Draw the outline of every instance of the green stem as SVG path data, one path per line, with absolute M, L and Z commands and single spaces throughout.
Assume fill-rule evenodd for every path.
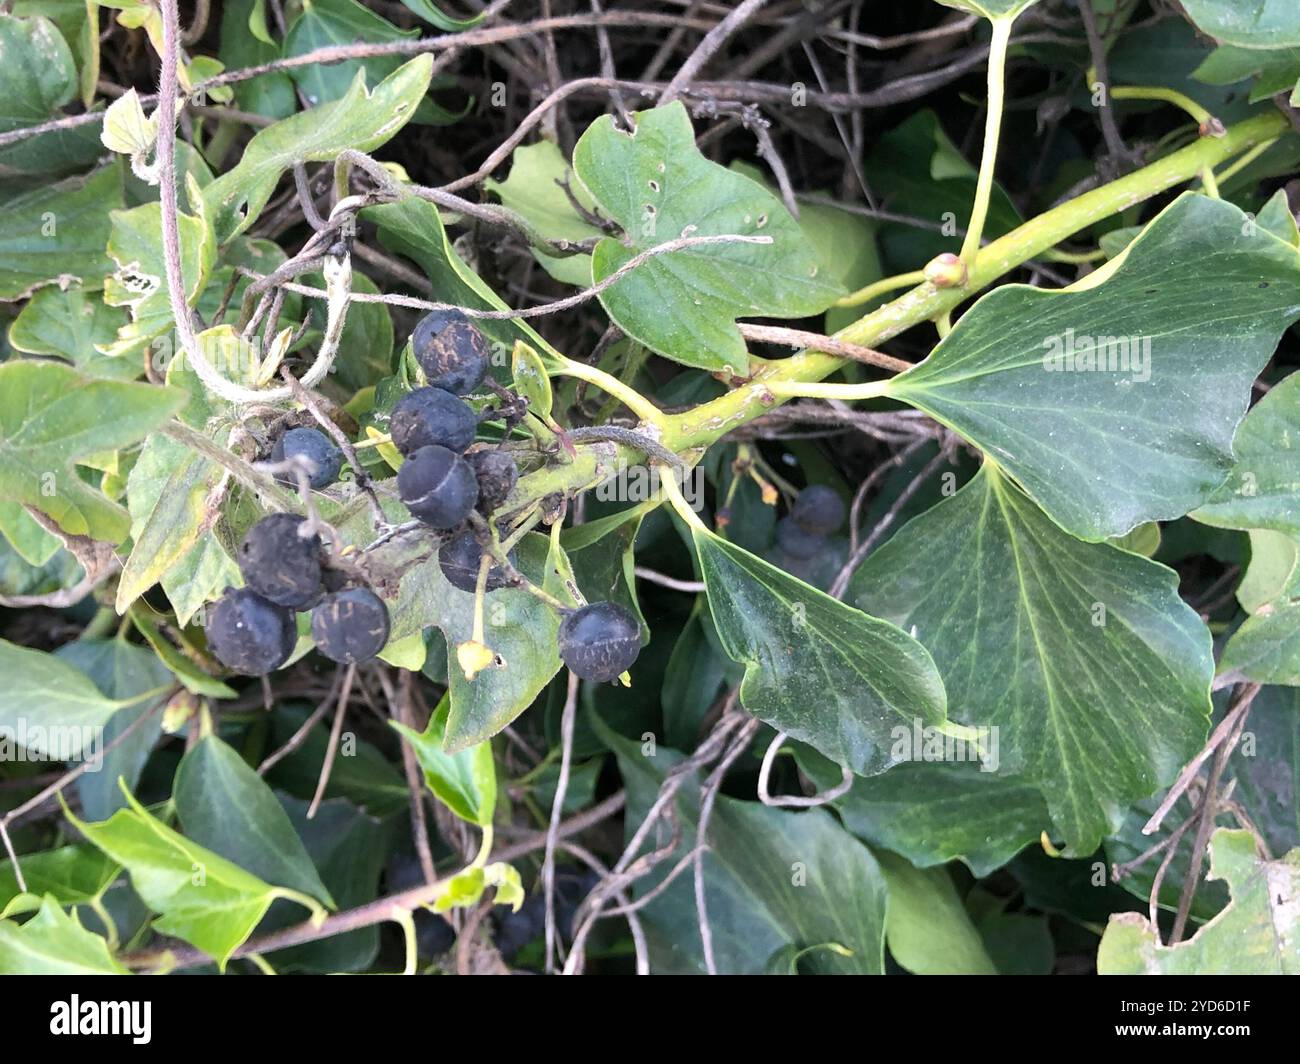
M 1202 127 L 1206 127 L 1214 123 L 1213 115 L 1206 109 L 1184 94 L 1175 90 L 1161 87 L 1133 86 L 1111 87 L 1110 94 L 1112 99 L 1121 100 L 1144 100 L 1168 103 L 1179 108 L 1190 116 Z
M 1014 18 L 1006 17 L 992 20 L 992 35 L 988 65 L 988 99 L 985 134 L 975 200 L 960 256 L 972 273 L 980 251 L 983 232 L 991 200 L 1004 106 L 1006 59 Z
M 836 301 L 835 307 L 852 307 L 868 303 L 881 296 L 905 287 L 910 287 L 924 282 L 926 278 L 923 270 L 919 270 L 881 279 L 871 283 L 847 296 Z
M 612 375 L 595 367 L 566 358 L 554 365 L 554 372 L 586 381 L 618 399 L 642 420 L 652 425 L 663 426 L 664 414 L 633 388 Z

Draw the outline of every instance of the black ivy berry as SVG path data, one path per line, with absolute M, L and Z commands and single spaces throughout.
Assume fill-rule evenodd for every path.
M 486 516 L 492 514 L 508 497 L 516 485 L 518 478 L 517 466 L 509 454 L 495 449 L 484 449 L 465 456 L 475 473 L 479 487 L 478 510 Z
M 460 590 L 471 593 L 476 591 L 482 548 L 473 532 L 465 531 L 442 546 L 439 551 L 439 562 L 441 570 L 448 582 Z M 508 580 L 501 568 L 494 563 L 487 574 L 486 591 L 493 591 L 507 586 Z M 513 550 L 508 558 L 513 566 L 517 563 Z
M 430 385 L 443 388 L 458 395 L 470 394 L 481 384 L 487 373 L 491 351 L 490 341 L 466 316 L 457 311 L 433 311 L 419 322 L 412 336 L 413 352 Z
M 262 519 L 251 528 L 239 548 L 238 564 L 247 586 L 263 597 L 280 605 L 298 609 L 310 606 L 322 593 L 321 541 L 315 533 L 304 535 L 305 517 L 279 512 Z
M 562 660 L 580 678 L 597 682 L 607 682 L 616 679 L 634 663 L 640 651 L 641 630 L 636 618 L 624 607 L 611 602 L 596 602 L 565 614 L 558 633 L 559 653 Z
M 343 456 L 340 450 L 323 432 L 311 427 L 297 427 L 289 430 L 279 437 L 272 448 L 271 461 L 280 462 L 294 458 L 304 458 L 310 462 L 309 482 L 312 489 L 320 490 L 337 481 L 341 468 Z M 276 475 L 278 480 L 296 486 L 296 479 L 293 474 L 287 472 Z
M 406 457 L 422 447 L 436 445 L 461 453 L 474 441 L 478 418 L 474 411 L 464 400 L 439 387 L 426 387 L 414 390 L 399 401 L 393 408 L 389 429 L 395 446 Z
M 369 588 L 352 588 L 328 595 L 312 610 L 311 629 L 318 650 L 332 660 L 342 663 L 359 663 L 372 660 L 387 643 L 390 630 L 389 613 L 383 601 Z
M 400 497 L 414 516 L 432 527 L 442 529 L 452 528 L 464 521 L 474 507 L 478 496 L 478 484 L 473 470 L 462 457 L 443 447 L 429 446 L 415 451 L 402 465 L 397 478 Z
M 288 659 L 295 646 L 297 635 L 293 613 L 287 608 L 269 601 L 247 588 L 228 589 L 207 611 L 206 632 L 209 649 L 222 664 L 232 671 L 248 675 L 263 675 L 276 669 Z
M 776 523 L 776 544 L 790 557 L 803 560 L 810 559 L 825 548 L 826 541 L 824 536 L 818 533 L 812 532 L 789 517 L 784 517 Z
M 832 489 L 824 485 L 811 485 L 800 492 L 791 510 L 792 519 L 809 532 L 827 535 L 835 533 L 842 525 L 846 515 L 846 507 L 840 496 Z

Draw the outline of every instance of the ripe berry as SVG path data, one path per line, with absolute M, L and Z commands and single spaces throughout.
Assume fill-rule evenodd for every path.
M 418 388 L 402 398 L 393 408 L 389 429 L 395 446 L 405 457 L 424 446 L 436 445 L 461 453 L 474 441 L 478 418 L 472 408 L 459 397 L 439 387 Z
M 835 533 L 842 525 L 846 515 L 846 507 L 840 496 L 832 489 L 824 485 L 817 484 L 805 488 L 797 497 L 791 511 L 792 519 L 809 532 L 827 535 Z
M 305 517 L 288 513 L 276 513 L 262 519 L 250 529 L 239 548 L 238 564 L 247 586 L 258 594 L 276 604 L 297 609 L 311 605 L 322 593 L 321 542 L 317 534 L 302 535 Z
M 479 484 L 479 498 L 477 507 L 484 516 L 490 515 L 505 501 L 514 489 L 518 479 L 518 469 L 511 455 L 499 450 L 488 449 L 466 454 L 466 460 L 474 470 Z
M 441 546 L 439 553 L 439 566 L 448 583 L 462 591 L 472 593 L 476 591 L 482 548 L 472 531 L 466 531 Z M 486 591 L 493 591 L 507 586 L 508 580 L 502 568 L 494 563 L 489 570 L 486 585 Z M 513 550 L 508 557 L 512 565 L 517 564 Z
M 490 341 L 465 315 L 457 311 L 433 311 L 419 322 L 412 336 L 412 350 L 430 385 L 443 388 L 458 395 L 470 394 L 483 381 L 487 373 L 491 351 Z
M 332 660 L 342 663 L 356 663 L 369 661 L 381 651 L 388 641 L 390 629 L 389 614 L 384 602 L 369 588 L 352 588 L 326 596 L 312 611 L 311 629 L 318 650 Z
M 298 637 L 293 614 L 289 609 L 268 601 L 248 588 L 238 589 L 227 588 L 224 594 L 209 608 L 205 627 L 210 651 L 225 666 L 235 672 L 250 675 L 265 675 L 280 666 L 290 657 Z
M 473 509 L 478 497 L 478 484 L 473 470 L 463 458 L 442 446 L 429 446 L 416 450 L 403 464 L 397 476 L 400 497 L 414 516 L 434 528 L 444 529 L 458 526 Z
M 321 490 L 338 480 L 343 458 L 342 453 L 324 433 L 312 427 L 299 427 L 288 430 L 276 440 L 271 453 L 272 461 L 279 462 L 298 457 L 307 459 L 311 464 L 309 471 L 309 482 L 312 489 Z M 296 485 L 296 478 L 290 473 L 280 473 L 276 478 L 287 484 Z
M 825 538 L 822 534 L 810 531 L 790 517 L 784 517 L 776 523 L 776 542 L 780 549 L 793 558 L 805 560 L 813 557 L 825 547 Z
M 572 611 L 565 615 L 558 633 L 559 653 L 562 660 L 579 678 L 600 682 L 612 681 L 630 668 L 639 654 L 641 643 L 640 627 L 635 617 L 624 607 L 610 602 L 596 602 Z

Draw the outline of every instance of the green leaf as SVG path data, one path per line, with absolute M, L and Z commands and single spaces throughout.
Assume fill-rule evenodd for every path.
M 918 870 L 897 855 L 878 851 L 875 855 L 884 875 L 889 897 L 886 933 L 889 952 L 901 966 L 914 974 L 988 975 L 997 974 L 980 937 L 954 887 L 948 872 L 941 868 Z
M 88 931 L 72 916 L 65 914 L 53 898 L 46 898 L 39 912 L 22 926 L 10 920 L 0 921 L 0 975 L 121 975 L 130 974 L 127 968 L 114 959 L 104 939 Z
M 887 894 L 885 878 L 873 854 L 847 834 L 826 811 L 789 812 L 721 795 L 717 798 L 707 835 L 704 880 L 718 972 L 725 974 L 757 974 L 766 971 L 770 957 L 786 947 L 823 947 L 804 954 L 801 970 L 827 974 L 883 974 Z M 692 877 L 683 874 L 640 912 L 650 944 L 651 969 L 661 973 L 700 973 L 704 971 Z M 594 718 L 593 724 L 615 752 L 628 797 L 625 832 L 629 839 L 644 819 L 667 772 L 682 760 L 679 754 L 660 746 L 653 758 L 643 756 L 637 743 L 615 736 Z M 677 792 L 675 810 L 681 836 L 673 853 L 635 884 L 638 898 L 655 889 L 669 869 L 697 844 L 699 787 L 690 780 Z
M 370 152 L 387 142 L 409 120 L 427 90 L 432 72 L 432 56 L 422 55 L 412 59 L 368 92 L 363 75 L 356 76 L 344 98 L 289 117 L 259 132 L 250 141 L 239 164 L 222 175 L 204 190 L 204 197 L 219 243 L 224 244 L 249 226 L 258 217 L 274 191 L 281 175 L 298 163 L 329 161 L 346 149 Z
M 396 722 L 390 723 L 409 742 L 423 771 L 426 783 L 437 798 L 459 817 L 479 826 L 491 825 L 496 804 L 497 790 L 496 772 L 490 743 L 486 740 L 454 753 L 446 753 L 443 748 L 450 707 L 450 694 L 444 696 L 435 709 L 423 734 Z
M 991 20 L 1014 18 L 1024 11 L 1038 2 L 1038 0 L 937 0 L 943 5 L 978 15 Z
M 127 512 L 83 481 L 72 466 L 84 456 L 111 451 L 134 443 L 185 405 L 185 393 L 146 384 L 87 378 L 63 363 L 12 361 L 0 365 L 0 497 L 19 500 L 48 514 L 65 532 L 118 543 L 130 532 Z
M 20 889 L 11 859 L 0 863 L 0 916 L 7 916 L 40 906 L 42 898 L 48 897 L 61 906 L 77 905 L 99 899 L 121 871 L 118 865 L 95 848 L 82 844 L 65 846 L 42 852 L 23 855 L 19 861 L 28 893 L 24 896 Z M 24 898 L 31 899 L 30 904 L 24 904 Z
M 485 602 L 485 641 L 502 663 L 482 671 L 470 682 L 458 668 L 450 668 L 450 706 L 444 742 L 448 753 L 460 752 L 498 733 L 528 707 L 560 668 L 557 646 L 559 619 L 554 611 L 525 590 L 506 588 L 492 592 Z M 392 638 L 397 639 L 433 624 L 440 628 L 445 636 L 449 660 L 454 663 L 456 646 L 472 637 L 474 594 L 451 587 L 443 575 L 435 557 L 411 568 L 403 575 L 397 602 L 392 607 Z M 529 534 L 517 547 L 519 570 L 536 583 L 541 583 L 547 548 L 547 537 Z
M 1210 713 L 1209 691 L 1213 668 L 1210 634 L 1196 613 L 1179 598 L 1177 575 L 1162 566 L 1106 544 L 1087 544 L 1066 534 L 988 463 L 961 491 L 908 524 L 871 556 L 853 578 L 849 595 L 864 609 L 912 631 L 933 656 L 962 724 L 997 729 L 997 771 L 1038 783 L 1056 825 L 1076 854 L 1089 854 L 1119 823 L 1122 807 L 1166 784 L 1204 742 Z
M 715 626 L 725 652 L 746 667 L 740 690 L 744 707 L 766 722 L 864 776 L 880 772 L 900 760 L 891 754 L 892 732 L 899 726 L 910 729 L 914 719 L 933 727 L 946 722 L 946 700 L 942 681 L 928 652 L 902 630 L 833 599 L 710 532 L 696 528 L 692 532 Z
M 353 0 L 304 0 L 301 13 L 288 29 L 284 47 L 285 57 L 299 56 L 326 47 L 349 45 L 359 41 L 378 44 L 406 39 L 419 35 L 419 29 L 401 30 L 386 19 Z M 400 64 L 400 57 L 390 56 L 326 64 L 316 63 L 292 68 L 289 73 L 312 107 L 344 97 L 353 81 L 360 76 L 374 83 L 390 75 Z
M 51 20 L 41 17 L 22 18 L 3 13 L 0 17 L 0 133 L 44 122 L 75 97 L 77 86 L 76 71 L 71 51 L 59 30 Z
M 397 202 L 364 209 L 359 218 L 376 223 L 380 243 L 391 251 L 407 257 L 420 266 L 429 278 L 431 290 L 443 301 L 466 308 L 493 310 L 508 309 L 503 301 L 454 251 L 436 206 L 426 201 L 411 197 Z M 515 341 L 522 340 L 542 353 L 554 353 L 554 349 L 527 322 L 516 319 L 501 320 L 479 319 L 476 324 L 493 343 L 492 370 L 508 370 Z
M 483 18 L 482 14 L 466 19 L 458 19 L 444 13 L 439 7 L 428 0 L 402 0 L 403 6 L 436 27 L 445 31 L 453 32 L 468 29 L 479 24 Z
M 548 238 L 578 242 L 602 236 L 602 231 L 582 218 L 575 209 L 560 183 L 567 179 L 575 199 L 587 210 L 596 209 L 592 197 L 580 183 L 574 180 L 571 168 L 560 149 L 551 141 L 544 140 L 532 145 L 521 145 L 512 153 L 510 174 L 505 181 L 499 182 L 489 178 L 484 184 L 489 191 L 495 193 L 506 207 L 520 215 L 538 232 Z M 592 260 L 589 254 L 556 256 L 531 246 L 531 252 L 541 266 L 556 280 L 578 287 L 588 287 L 592 281 Z
M 1273 862 L 1260 859 L 1250 831 L 1218 829 L 1210 839 L 1211 878 L 1226 881 L 1233 897 L 1228 907 L 1190 939 L 1171 947 L 1162 945 L 1158 930 L 1141 913 L 1112 914 L 1099 948 L 1097 963 L 1099 975 L 1260 975 L 1300 974 L 1300 848 Z
M 265 22 L 265 0 L 226 0 L 223 6 L 218 56 L 228 69 L 256 66 L 282 58 L 282 50 L 267 29 Z M 277 119 L 293 114 L 297 108 L 294 82 L 285 71 L 277 71 L 260 75 L 233 85 L 234 98 L 239 109 Z
M 1279 598 L 1300 598 L 1300 540 L 1292 536 L 1264 529 L 1253 529 L 1248 532 L 1250 540 L 1250 562 L 1236 590 L 1237 601 L 1247 613 L 1254 613 Z
M 1300 373 L 1292 373 L 1263 396 L 1242 422 L 1233 444 L 1236 461 L 1227 479 L 1193 515 L 1196 519 L 1218 527 L 1245 529 L 1267 529 L 1300 537 Z
M 156 709 L 160 700 L 168 696 L 176 685 L 172 674 L 149 649 L 118 639 L 83 639 L 65 645 L 55 653 L 59 660 L 74 666 L 94 683 L 101 693 L 120 707 L 107 722 L 101 740 L 105 752 L 101 764 L 78 779 L 76 785 L 82 815 L 92 819 L 105 819 L 124 804 L 117 780 L 122 779 L 132 787 L 140 775 L 161 733 L 162 713 L 157 713 L 148 721 L 139 724 L 139 717 Z M 134 728 L 126 739 L 119 739 L 128 728 Z
M 323 918 L 324 912 L 314 900 L 298 892 L 270 884 L 172 830 L 154 817 L 126 790 L 129 806 L 102 823 L 84 823 L 68 812 L 68 820 L 91 842 L 128 869 L 136 893 L 159 917 L 153 925 L 158 932 L 183 939 L 214 958 L 222 972 L 233 951 L 246 940 L 276 898 L 289 898 L 311 909 L 315 916 Z
M 61 760 L 76 760 L 84 753 L 97 753 L 101 736 L 97 733 L 125 703 L 104 695 L 84 673 L 53 655 L 0 640 L 0 673 L 7 677 L 5 696 L 0 702 L 0 747 L 19 744 L 32 753 Z
M 1300 11 L 1291 0 L 1181 0 L 1186 13 L 1201 31 L 1217 40 L 1244 48 L 1269 49 L 1300 46 Z
M 290 887 L 333 907 L 334 902 L 282 805 L 264 781 L 237 752 L 215 735 L 208 735 L 186 754 L 176 771 L 173 799 L 186 836 L 267 882 Z
M 73 282 L 89 290 L 100 289 L 113 267 L 105 252 L 109 231 L 109 212 L 123 203 L 121 168 L 111 164 L 89 175 L 38 187 L 4 203 L 5 225 L 0 234 L 0 301 L 12 301 L 24 298 L 38 288 L 49 284 Z
M 819 262 L 816 252 L 781 203 L 759 184 L 706 159 L 696 146 L 691 122 L 682 103 L 676 102 L 637 114 L 634 133 L 620 132 L 609 115 L 597 119 L 574 146 L 574 170 L 603 213 L 624 228 L 626 242 L 606 236 L 596 247 L 592 262 L 594 282 L 605 279 L 640 252 L 683 236 L 739 235 L 769 237 L 771 244 L 725 243 L 696 246 L 652 258 L 599 295 L 601 302 L 615 323 L 638 342 L 685 365 L 747 373 L 748 353 L 735 322 L 738 317 L 801 317 L 822 312 L 845 290 Z
M 1223 677 L 1240 677 L 1257 683 L 1300 686 L 1300 600 L 1266 604 L 1261 607 L 1236 630 L 1226 644 L 1220 657 L 1219 672 Z
M 879 776 L 854 779 L 850 791 L 832 803 L 847 829 L 862 840 L 902 855 L 915 867 L 926 868 L 960 859 L 978 877 L 985 877 L 1003 866 L 1050 827 L 1050 816 L 1045 800 L 1031 781 L 996 772 L 983 771 L 981 765 L 970 762 L 914 761 L 895 766 Z M 840 768 L 803 748 L 795 748 L 799 763 L 821 792 L 841 782 Z
M 545 365 L 540 355 L 521 339 L 515 343 L 512 355 L 511 375 L 514 389 L 518 395 L 528 401 L 530 412 L 542 417 L 549 417 L 552 409 L 553 395 L 551 384 Z
M 1066 530 L 1091 541 L 1121 535 L 1143 521 L 1178 517 L 1209 499 L 1232 467 L 1232 436 L 1248 405 L 1251 383 L 1273 353 L 1278 337 L 1300 314 L 1300 254 L 1246 219 L 1232 204 L 1187 193 L 1154 220 L 1103 279 L 1057 293 L 1015 284 L 1001 287 L 978 301 L 924 363 L 891 380 L 887 394 L 915 405 L 961 433 L 999 463 Z M 1117 369 L 1087 369 L 1094 339 L 1119 341 L 1098 355 L 1105 364 L 1111 355 Z
M 134 380 L 142 371 L 138 363 L 126 359 L 116 360 L 105 357 L 96 350 L 98 346 L 111 344 L 119 328 L 125 324 L 125 315 L 119 310 L 104 303 L 99 293 L 88 293 L 79 286 L 63 290 L 54 286 L 37 290 L 14 320 L 9 332 L 9 342 L 17 350 L 28 354 L 57 357 L 73 364 L 88 375 L 123 380 Z
M 0 501 L 0 532 L 9 542 L 18 555 L 30 566 L 38 567 L 46 565 L 62 548 L 60 540 L 41 526 L 22 505 L 16 502 Z
M 98 349 L 112 357 L 132 354 L 149 341 L 175 327 L 167 286 L 160 203 L 147 203 L 127 211 L 112 211 L 112 228 L 107 250 L 119 267 L 106 281 L 104 299 L 109 306 L 129 308 L 132 321 L 120 328 L 115 341 Z M 215 265 L 217 244 L 205 213 L 178 213 L 178 233 L 186 302 L 195 305 Z

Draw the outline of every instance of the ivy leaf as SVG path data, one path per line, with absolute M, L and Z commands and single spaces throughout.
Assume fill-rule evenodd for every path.
M 203 192 L 218 242 L 223 244 L 248 227 L 258 217 L 274 191 L 281 175 L 298 163 L 330 161 L 346 148 L 369 152 L 385 143 L 409 121 L 428 88 L 432 71 L 432 55 L 421 55 L 409 61 L 371 90 L 366 89 L 364 75 L 359 73 L 343 98 L 291 116 L 255 134 L 237 165 L 213 181 Z
M 918 870 L 896 854 L 881 852 L 875 855 L 886 881 L 889 902 L 886 926 L 886 938 L 890 953 L 904 969 L 919 975 L 993 975 L 996 970 L 945 868 Z
M 44 122 L 75 97 L 77 85 L 76 72 L 71 51 L 56 25 L 46 17 L 16 17 L 7 13 L 0 16 L 0 133 Z
M 114 959 L 105 940 L 82 927 L 75 917 L 65 914 L 55 899 L 47 897 L 36 915 L 22 925 L 8 920 L 0 921 L 0 975 L 130 975 L 127 968 Z
M 28 894 L 20 891 L 12 860 L 0 861 L 0 918 L 39 907 L 46 896 L 62 907 L 82 904 L 99 899 L 116 878 L 120 870 L 117 864 L 101 852 L 82 843 L 21 856 L 21 867 Z
M 1202 32 L 1224 43 L 1252 49 L 1272 49 L 1300 46 L 1300 12 L 1291 0 L 1182 0 L 1182 6 L 1188 16 Z
M 0 670 L 8 679 L 4 698 L 0 700 L 0 746 L 11 746 L 16 742 L 35 754 L 75 760 L 85 752 L 83 740 L 105 725 L 125 703 L 107 696 L 79 669 L 51 654 L 0 640 Z
M 1238 602 L 1247 613 L 1255 613 L 1276 600 L 1284 598 L 1300 598 L 1300 538 L 1264 529 L 1253 529 L 1248 532 L 1250 543 L 1250 560 L 1236 591 Z
M 868 843 L 898 853 L 918 868 L 927 868 L 954 860 L 961 860 L 980 879 L 998 870 L 1051 826 L 1047 804 L 1032 781 L 996 772 L 985 772 L 978 763 L 947 761 L 913 761 L 895 766 L 879 776 L 854 779 L 850 791 L 832 802 L 847 830 Z M 796 758 L 820 791 L 829 790 L 841 781 L 841 769 L 806 748 L 796 747 Z
M 1053 820 L 1074 853 L 1088 854 L 1118 825 L 1123 806 L 1154 792 L 1197 752 L 1207 735 L 1213 667 L 1210 634 L 1196 613 L 1179 598 L 1177 574 L 1149 560 L 1105 544 L 1087 544 L 1065 533 L 988 463 L 962 490 L 909 523 L 867 559 L 852 581 L 850 595 L 864 609 L 912 631 L 934 657 L 953 704 L 965 724 L 998 729 L 998 771 L 1035 782 L 1042 791 Z
M 228 70 L 265 64 L 282 58 L 281 46 L 271 35 L 266 25 L 265 0 L 227 0 L 222 6 L 218 57 Z M 297 110 L 297 100 L 293 81 L 285 71 L 275 71 L 257 76 L 232 86 L 236 105 L 241 109 L 275 119 L 287 117 Z
M 111 699 L 119 708 L 105 724 L 100 744 L 105 751 L 97 769 L 82 774 L 76 784 L 82 815 L 94 819 L 106 818 L 123 805 L 117 781 L 123 778 L 128 786 L 134 786 L 148 759 L 161 732 L 162 712 L 133 729 L 129 737 L 108 748 L 143 715 L 155 709 L 160 701 L 175 689 L 176 682 L 171 673 L 150 649 L 118 639 L 80 639 L 60 647 L 56 654 L 57 659 L 73 666 L 88 678 L 106 698 Z
M 502 663 L 483 670 L 470 682 L 454 665 L 449 671 L 450 705 L 443 748 L 454 755 L 498 733 L 525 710 L 561 667 L 557 647 L 559 619 L 555 612 L 528 592 L 507 587 L 491 593 L 485 608 L 485 641 Z M 392 607 L 392 639 L 398 639 L 434 624 L 444 633 L 450 661 L 455 662 L 455 647 L 472 637 L 474 596 L 447 583 L 435 557 L 411 568 L 402 578 L 398 600 Z M 527 535 L 517 547 L 519 570 L 536 583 L 541 584 L 548 544 L 545 536 Z
M 125 315 L 119 310 L 104 303 L 99 293 L 91 293 L 77 286 L 65 290 L 48 286 L 35 292 L 10 326 L 9 341 L 15 350 L 32 355 L 56 357 L 71 363 L 87 375 L 131 381 L 140 375 L 140 365 L 129 360 L 105 358 L 95 348 L 111 344 L 119 328 L 125 324 Z
M 301 13 L 289 28 L 284 45 L 284 56 L 291 57 L 305 54 L 321 48 L 351 44 L 358 41 L 377 44 L 407 39 L 420 35 L 418 28 L 402 30 L 375 12 L 352 0 L 304 0 Z M 312 107 L 339 99 L 348 92 L 350 84 L 360 75 L 371 81 L 378 81 L 392 73 L 400 63 L 399 57 L 380 57 L 329 64 L 315 63 L 290 69 L 290 76 L 306 96 Z
M 101 823 L 84 823 L 69 812 L 66 818 L 92 843 L 127 868 L 137 895 L 159 916 L 152 926 L 161 933 L 181 938 L 211 956 L 222 971 L 233 952 L 248 938 L 274 900 L 285 897 L 309 908 L 317 918 L 324 918 L 324 909 L 311 897 L 283 887 L 272 885 L 174 831 L 152 815 L 124 788 L 128 806 Z
M 1220 655 L 1219 672 L 1223 677 L 1239 677 L 1259 683 L 1293 686 L 1300 686 L 1300 600 L 1267 604 L 1247 619 L 1231 636 Z
M 893 731 L 900 726 L 910 730 L 915 719 L 935 728 L 946 723 L 946 699 L 943 684 L 928 652 L 905 632 L 830 597 L 708 531 L 692 529 L 713 618 L 722 647 L 732 659 L 746 666 L 740 689 L 741 701 L 752 714 L 863 776 L 881 772 L 899 760 L 890 752 Z
M 288 886 L 333 907 L 334 903 L 281 803 L 263 780 L 237 752 L 215 735 L 209 735 L 187 752 L 176 771 L 173 798 L 180 821 L 188 837 L 267 882 Z
M 574 170 L 603 213 L 624 228 L 626 242 L 607 237 L 596 246 L 592 261 L 593 281 L 602 281 L 642 251 L 681 237 L 729 235 L 769 237 L 771 244 L 723 243 L 697 246 L 653 257 L 599 295 L 603 307 L 624 332 L 657 352 L 689 366 L 747 373 L 747 348 L 734 322 L 739 317 L 795 318 L 820 313 L 845 292 L 841 284 L 819 264 L 817 253 L 779 200 L 754 181 L 706 159 L 696 146 L 691 121 L 681 102 L 637 113 L 634 133 L 619 132 L 610 116 L 599 117 L 576 143 L 573 159 Z
M 4 203 L 6 222 L 0 234 L 0 301 L 12 301 L 24 298 L 38 288 L 50 284 L 78 283 L 88 290 L 100 289 L 113 267 L 105 252 L 109 231 L 109 211 L 123 204 L 122 176 L 119 165 L 109 165 L 85 177 L 70 178 L 54 184 L 41 186 Z
M 1234 439 L 1236 462 L 1228 478 L 1192 516 L 1201 521 L 1219 527 L 1243 529 L 1267 529 L 1300 537 L 1300 373 L 1292 373 L 1264 395 L 1246 417 Z
M 761 974 L 772 956 L 789 945 L 804 951 L 802 970 L 826 974 L 883 974 L 887 889 L 882 870 L 870 850 L 853 840 L 826 811 L 789 812 L 721 795 L 717 799 L 708 830 L 704 880 L 718 972 L 725 974 Z M 663 973 L 703 973 L 697 910 L 690 876 L 681 876 L 640 911 L 650 945 L 651 969 Z M 653 758 L 643 756 L 639 744 L 615 735 L 594 716 L 591 723 L 615 752 L 628 797 L 625 831 L 629 839 L 645 818 L 666 773 L 683 759 L 680 754 L 660 746 Z M 677 792 L 675 809 L 681 833 L 675 852 L 636 884 L 641 898 L 661 885 L 665 873 L 697 844 L 700 788 L 689 782 Z
M 28 504 L 49 515 L 65 532 L 118 543 L 130 532 L 127 512 L 83 481 L 73 468 L 77 458 L 112 451 L 136 442 L 184 405 L 185 393 L 146 384 L 88 378 L 60 363 L 17 360 L 0 364 L 0 496 Z
M 484 741 L 449 755 L 443 748 L 450 706 L 450 695 L 444 695 L 432 715 L 424 733 L 419 733 L 397 722 L 390 723 L 410 743 L 423 771 L 426 783 L 435 796 L 455 814 L 468 822 L 481 826 L 490 825 L 495 811 L 497 792 L 496 772 L 490 742 Z
M 1226 882 L 1233 897 L 1228 907 L 1190 939 L 1174 946 L 1162 946 L 1158 931 L 1143 914 L 1132 912 L 1112 915 L 1101 942 L 1097 962 L 1099 975 L 1261 975 L 1300 974 L 1300 849 L 1274 862 L 1259 858 L 1250 831 L 1218 829 L 1210 839 L 1210 878 Z
M 596 208 L 592 197 L 580 183 L 574 180 L 571 168 L 560 149 L 553 142 L 544 140 L 532 145 L 519 146 L 511 155 L 511 171 L 505 181 L 486 180 L 485 187 L 497 195 L 505 206 L 523 217 L 541 234 L 551 239 L 562 239 L 577 242 L 603 236 L 602 232 L 579 215 L 560 183 L 567 179 L 574 198 L 588 210 Z M 545 271 L 558 281 L 578 287 L 588 287 L 592 279 L 591 255 L 556 256 L 531 246 L 530 251 Z
M 452 32 L 468 29 L 480 23 L 483 18 L 482 14 L 466 19 L 458 19 L 444 13 L 439 7 L 428 0 L 401 0 L 404 6 L 418 16 L 436 27 L 445 31 Z
M 1247 408 L 1252 382 L 1271 356 L 1282 331 L 1300 315 L 1300 255 L 1225 202 L 1187 193 L 1151 222 L 1109 274 L 1060 293 L 1015 284 L 1000 287 L 973 306 L 925 362 L 890 381 L 888 394 L 918 407 L 961 433 L 992 457 L 1067 531 L 1090 541 L 1121 535 L 1145 520 L 1178 518 L 1210 498 L 1232 468 L 1232 437 Z M 1104 365 L 1114 355 L 1115 370 L 1087 369 L 1092 337 L 1119 342 L 1098 355 Z

